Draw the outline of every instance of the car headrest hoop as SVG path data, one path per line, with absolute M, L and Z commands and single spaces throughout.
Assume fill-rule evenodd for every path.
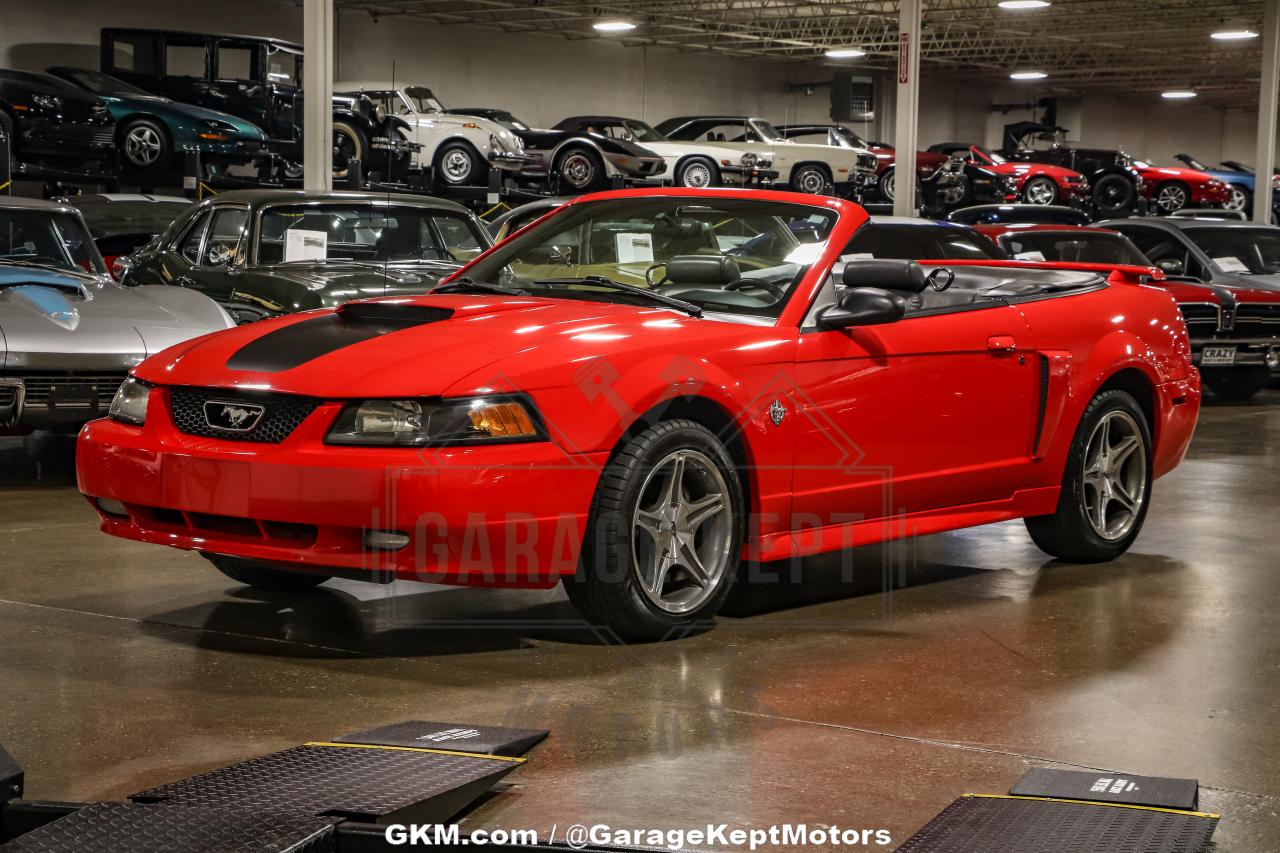
M 671 258 L 666 264 L 666 281 L 678 284 L 728 284 L 738 281 L 741 277 L 740 270 L 735 260 L 729 256 L 709 255 L 684 255 Z
M 917 293 L 923 291 L 928 283 L 928 278 L 923 268 L 916 261 L 893 259 L 850 260 L 845 264 L 842 275 L 842 283 L 849 288 L 871 287 L 900 292 Z

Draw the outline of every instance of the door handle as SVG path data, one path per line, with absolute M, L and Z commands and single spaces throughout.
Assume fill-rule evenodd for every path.
M 987 349 L 993 353 L 1012 353 L 1016 351 L 1017 347 L 1014 337 L 1009 335 L 996 335 L 990 336 L 987 340 Z

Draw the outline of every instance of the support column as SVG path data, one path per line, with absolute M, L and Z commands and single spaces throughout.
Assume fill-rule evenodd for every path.
M 894 145 L 896 153 L 894 216 L 915 216 L 917 206 L 916 191 L 916 152 L 918 147 L 919 73 L 921 14 L 921 0 L 901 0 L 899 11 L 899 49 L 897 97 L 895 107 L 895 132 Z
M 1272 177 L 1275 161 L 1275 148 L 1277 132 L 1277 107 L 1280 100 L 1280 0 L 1266 0 L 1263 32 L 1263 52 L 1257 133 L 1256 180 L 1253 204 L 1253 218 L 1255 222 L 1270 223 L 1272 203 Z
M 332 189 L 332 159 L 333 141 L 332 118 L 332 96 L 334 73 L 334 0 L 304 0 L 303 9 L 304 14 L 303 117 L 303 180 L 305 190 L 327 191 Z

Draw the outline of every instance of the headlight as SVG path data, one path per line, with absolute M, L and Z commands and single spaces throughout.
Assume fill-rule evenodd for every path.
M 420 446 L 541 440 L 546 436 L 530 403 L 509 396 L 446 400 L 374 400 L 348 404 L 336 419 L 326 438 L 326 443 L 347 445 Z
M 489 145 L 492 152 L 500 152 L 503 150 L 497 135 L 491 132 L 489 135 Z
M 740 159 L 740 163 L 743 167 L 750 168 L 755 167 L 758 161 L 758 157 L 755 153 L 747 152 L 742 155 Z
M 373 114 L 375 119 L 378 124 L 382 124 L 386 121 L 387 115 L 386 108 L 380 104 L 374 107 Z
M 142 426 L 145 420 L 151 385 L 130 375 L 122 384 L 115 395 L 109 407 L 109 417 L 120 422 Z
M 62 99 L 58 97 L 39 93 L 36 93 L 31 95 L 31 101 L 37 105 L 46 109 L 53 110 L 61 110 L 63 105 Z

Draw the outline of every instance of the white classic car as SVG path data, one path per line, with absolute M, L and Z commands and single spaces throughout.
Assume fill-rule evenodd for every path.
M 771 166 L 771 158 L 767 155 L 700 140 L 684 142 L 669 139 L 641 120 L 614 116 L 589 115 L 566 118 L 557 124 L 554 129 L 593 134 L 640 145 L 662 156 L 666 170 L 654 177 L 677 186 L 691 187 L 728 186 L 737 187 L 770 183 L 779 176 Z
M 450 113 L 427 87 L 416 85 L 393 86 L 370 82 L 337 84 L 334 92 L 345 94 L 363 93 L 388 114 L 398 116 L 410 125 L 409 139 L 422 147 L 414 154 L 413 166 L 431 167 L 437 184 L 451 186 L 480 186 L 486 184 L 489 166 L 514 174 L 525 168 L 532 159 L 525 151 L 521 139 L 504 126 L 482 117 Z
M 878 162 L 874 153 L 865 149 L 838 148 L 833 146 L 798 143 L 787 139 L 766 120 L 755 117 L 727 116 L 689 116 L 666 119 L 657 126 L 657 131 L 669 139 L 677 141 L 701 140 L 770 158 L 780 180 L 796 191 L 820 195 L 832 187 L 838 195 L 855 197 L 874 182 Z

